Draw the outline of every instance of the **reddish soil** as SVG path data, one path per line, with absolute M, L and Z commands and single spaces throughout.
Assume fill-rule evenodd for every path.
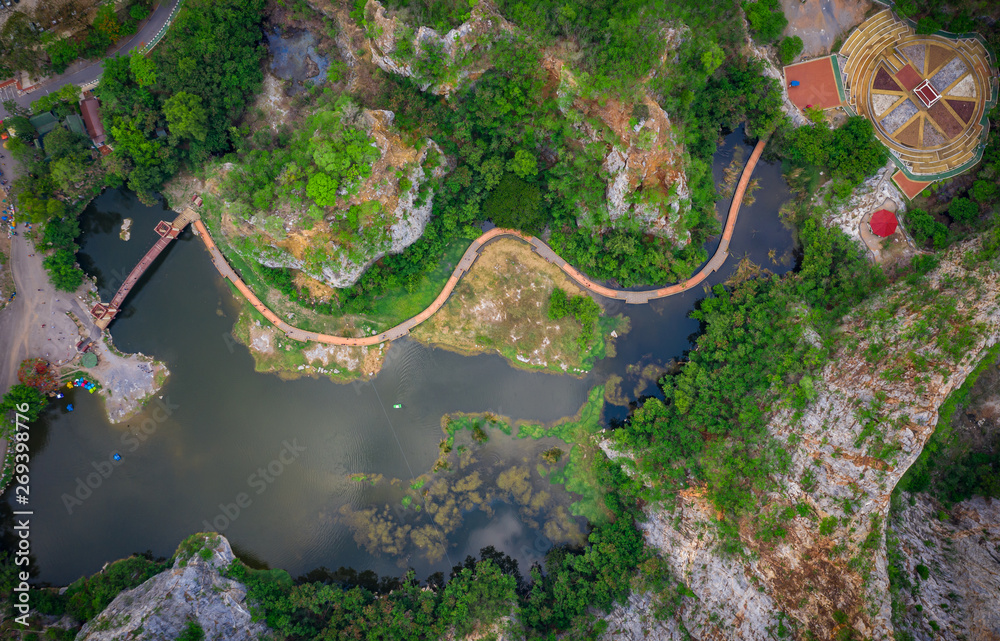
M 975 111 L 976 103 L 975 101 L 948 99 L 946 101 L 951 108 L 963 122 L 968 123 L 971 119 Z
M 896 78 L 907 91 L 911 91 L 920 84 L 923 80 L 920 75 L 912 66 L 908 64 L 899 70 L 895 75 Z
M 920 140 L 920 129 L 921 121 L 919 118 L 915 120 L 901 131 L 897 132 L 894 137 L 899 142 L 907 146 L 915 148 L 919 146 Z
M 886 70 L 885 68 L 880 67 L 875 77 L 873 84 L 873 88 L 885 91 L 899 91 L 900 89 L 898 84 Z
M 938 102 L 927 110 L 928 115 L 934 119 L 934 120 L 949 139 L 953 138 L 962 132 L 963 128 L 962 124 L 951 114 L 942 102 Z
M 929 77 L 955 55 L 953 51 L 942 47 L 934 46 L 929 46 L 927 55 L 926 74 Z
M 904 175 L 901 171 L 898 171 L 891 177 L 907 198 L 911 200 L 920 194 L 920 192 L 932 183 L 927 182 L 920 182 L 911 180 Z

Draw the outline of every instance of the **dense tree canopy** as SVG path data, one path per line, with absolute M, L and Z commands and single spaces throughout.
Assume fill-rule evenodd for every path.
M 263 0 L 213 2 L 208 0 L 188 0 L 178 14 L 166 37 L 148 58 L 137 55 L 105 59 L 101 83 L 95 91 L 102 102 L 102 117 L 114 144 L 114 153 L 103 160 L 113 182 L 123 181 L 147 199 L 185 162 L 202 162 L 211 154 L 229 150 L 231 143 L 229 129 L 261 86 L 262 78 L 260 61 L 265 51 L 260 43 Z M 156 128 L 169 127 L 172 138 L 164 139 L 156 137 Z

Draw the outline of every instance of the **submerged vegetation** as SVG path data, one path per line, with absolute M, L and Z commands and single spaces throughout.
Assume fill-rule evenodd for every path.
M 497 505 L 515 506 L 522 525 L 542 533 L 554 544 L 580 545 L 584 534 L 575 516 L 585 516 L 590 523 L 601 524 L 612 518 L 605 505 L 607 490 L 601 486 L 599 467 L 603 458 L 594 440 L 601 427 L 603 387 L 593 389 L 578 416 L 560 421 L 549 427 L 525 423 L 513 424 L 509 419 L 491 414 L 447 414 L 441 421 L 446 438 L 441 442 L 439 458 L 431 471 L 408 482 L 363 474 L 352 474 L 350 480 L 382 488 L 395 497 L 393 504 L 360 508 L 349 505 L 340 508 L 344 523 L 354 532 L 355 541 L 372 553 L 403 557 L 416 548 L 431 562 L 437 562 L 446 556 L 451 535 L 461 527 L 468 513 L 478 511 L 492 517 Z M 551 487 L 557 483 L 580 498 L 573 501 L 565 491 Z M 484 456 L 481 447 L 489 444 L 490 456 Z M 568 457 L 563 456 L 563 447 L 568 448 Z

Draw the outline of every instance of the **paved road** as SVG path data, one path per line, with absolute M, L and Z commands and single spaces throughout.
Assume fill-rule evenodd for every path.
M 351 346 L 371 346 L 405 336 L 417 325 L 428 319 L 443 306 L 460 280 L 472 266 L 486 244 L 499 237 L 510 236 L 529 243 L 540 256 L 559 267 L 583 288 L 598 295 L 632 304 L 641 304 L 682 293 L 698 285 L 724 264 L 745 191 L 755 167 L 766 145 L 766 140 L 761 140 L 757 144 L 744 169 L 737 185 L 719 246 L 712 258 L 698 273 L 683 282 L 667 287 L 644 291 L 615 290 L 595 283 L 566 262 L 541 240 L 514 230 L 495 228 L 478 237 L 466 251 L 443 289 L 433 303 L 419 314 L 377 335 L 355 338 L 328 335 L 304 330 L 289 325 L 262 303 L 231 267 L 215 244 L 201 219 L 193 221 L 196 231 L 204 242 L 219 273 L 233 284 L 261 314 L 290 338 L 301 341 L 313 341 L 329 344 Z
M 30 104 L 41 96 L 56 91 L 66 84 L 84 85 L 98 79 L 102 72 L 102 61 L 85 60 L 72 64 L 64 74 L 50 78 L 35 90 L 22 96 L 13 97 L 16 103 L 25 108 L 30 108 Z M 153 40 L 162 29 L 175 8 L 181 0 L 163 0 L 153 12 L 147 22 L 134 36 L 118 45 L 109 55 L 128 52 Z M 1 103 L 0 105 L 0 120 L 8 116 Z M 5 95 L 3 99 L 11 99 Z

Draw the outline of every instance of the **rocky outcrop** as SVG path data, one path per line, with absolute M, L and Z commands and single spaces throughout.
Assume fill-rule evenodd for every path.
M 491 66 L 487 61 L 474 60 L 474 54 L 478 47 L 486 47 L 497 35 L 514 30 L 490 2 L 478 1 L 464 23 L 442 35 L 432 28 L 421 26 L 415 32 L 396 17 L 387 16 L 384 6 L 377 0 L 368 0 L 365 9 L 372 59 L 384 71 L 417 80 L 422 90 L 438 95 L 448 95 L 466 79 L 479 77 Z M 418 65 L 417 60 L 433 51 L 440 51 L 441 55 L 433 70 L 431 65 Z
M 316 226 L 303 224 L 309 217 L 307 205 L 270 212 L 251 211 L 247 208 L 232 208 L 226 216 L 240 235 L 267 235 L 271 243 L 234 244 L 234 248 L 246 258 L 268 267 L 294 269 L 330 287 L 343 288 L 352 286 L 372 264 L 387 254 L 400 252 L 420 238 L 430 218 L 433 204 L 434 190 L 423 186 L 431 176 L 440 177 L 450 169 L 449 160 L 433 140 L 425 139 L 415 147 L 407 144 L 393 126 L 395 115 L 392 111 L 359 109 L 352 105 L 345 108 L 343 119 L 364 130 L 380 153 L 365 181 L 351 195 L 342 187 L 340 209 L 325 216 L 328 221 L 343 218 L 350 207 L 377 204 L 377 210 L 359 219 L 359 226 L 346 242 L 326 234 L 325 222 Z M 280 217 L 283 222 L 285 238 L 275 238 L 267 225 L 272 215 Z M 429 154 L 439 159 L 432 167 L 427 161 Z
M 159 641 L 177 638 L 193 620 L 204 630 L 206 639 L 222 641 L 255 641 L 265 636 L 269 629 L 262 623 L 254 623 L 245 603 L 246 589 L 241 583 L 222 577 L 222 572 L 235 558 L 228 542 L 223 536 L 214 535 L 195 535 L 205 540 L 205 547 L 189 556 L 179 555 L 172 568 L 155 576 L 136 588 L 120 593 L 103 612 L 83 627 L 76 637 L 77 641 L 111 641 L 121 639 Z
M 770 639 L 780 612 L 785 618 L 781 624 L 825 638 L 853 630 L 861 638 L 890 639 L 893 635 L 884 531 L 892 490 L 934 432 L 939 407 L 977 364 L 977 355 L 996 341 L 1000 318 L 998 274 L 977 258 L 978 240 L 955 247 L 923 282 L 913 287 L 901 282 L 869 301 L 843 324 L 839 344 L 843 346 L 823 370 L 821 380 L 811 381 L 813 399 L 805 410 L 778 409 L 768 427 L 790 457 L 790 471 L 779 480 L 782 491 L 763 498 L 762 513 L 789 506 L 800 507 L 800 515 L 782 522 L 785 535 L 764 543 L 750 517 L 737 524 L 744 553 L 729 557 L 719 556 L 715 510 L 698 491 L 683 492 L 670 512 L 652 509 L 645 527 L 647 541 L 662 551 L 673 572 L 698 595 L 684 600 L 679 619 L 696 639 Z M 612 621 L 626 621 L 638 615 L 620 611 Z M 971 515 L 964 531 L 973 531 Z
M 956 504 L 949 512 L 928 495 L 903 495 L 904 509 L 892 520 L 891 527 L 901 556 L 902 569 L 912 587 L 897 594 L 902 631 L 909 633 L 916 641 L 930 641 L 934 639 L 994 641 L 1000 640 L 1000 501 L 976 498 Z
M 678 248 L 687 245 L 691 235 L 683 225 L 683 211 L 688 205 L 690 195 L 683 167 L 683 146 L 674 139 L 673 127 L 666 112 L 648 94 L 633 104 L 606 97 L 595 99 L 581 95 L 576 79 L 561 60 L 547 56 L 542 63 L 549 76 L 547 85 L 554 93 L 560 111 L 570 119 L 583 144 L 595 143 L 609 146 L 601 167 L 607 180 L 606 199 L 607 221 L 613 227 L 637 224 L 650 233 L 669 238 Z

